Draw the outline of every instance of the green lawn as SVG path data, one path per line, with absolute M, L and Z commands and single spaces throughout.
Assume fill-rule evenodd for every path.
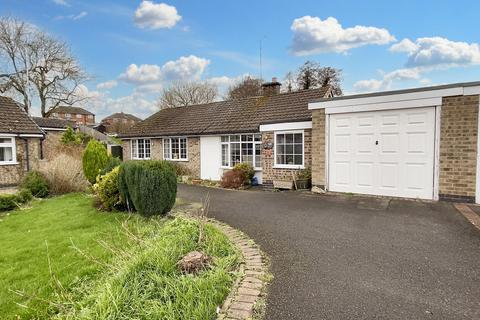
M 70 194 L 65 196 L 33 202 L 31 208 L 0 214 L 0 319 L 29 319 L 33 318 L 82 319 L 212 319 L 215 315 L 215 309 L 225 298 L 234 279 L 238 256 L 225 236 L 209 225 L 206 230 L 206 241 L 198 246 L 198 227 L 195 221 L 183 218 L 169 219 L 144 219 L 135 215 L 99 212 L 91 206 L 92 198 L 83 194 Z M 206 270 L 196 276 L 182 275 L 175 266 L 179 259 L 191 250 L 202 250 L 214 258 L 214 263 Z

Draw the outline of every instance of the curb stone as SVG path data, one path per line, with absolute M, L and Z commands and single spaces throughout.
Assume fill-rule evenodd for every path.
M 243 260 L 240 266 L 240 277 L 236 280 L 230 293 L 221 307 L 218 316 L 217 320 L 234 320 L 251 319 L 254 314 L 254 307 L 263 295 L 262 292 L 268 282 L 263 279 L 268 270 L 264 259 L 259 248 L 253 241 L 240 231 L 233 228 L 227 225 L 211 219 L 209 222 L 215 225 L 220 231 L 224 233 L 235 246 L 242 256 Z

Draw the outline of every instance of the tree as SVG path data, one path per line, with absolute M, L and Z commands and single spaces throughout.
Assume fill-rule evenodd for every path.
M 286 81 L 290 81 L 290 87 L 294 90 L 296 88 L 304 90 L 322 87 L 328 85 L 332 88 L 332 92 L 334 96 L 342 95 L 341 83 L 342 77 L 341 78 L 342 70 L 330 67 L 321 67 L 318 63 L 311 61 L 307 61 L 297 70 L 295 78 L 289 71 L 285 77 Z M 286 86 L 289 86 L 288 82 Z
M 261 95 L 262 84 L 262 80 L 247 76 L 237 83 L 229 87 L 227 95 L 227 99 L 235 100 L 238 99 Z
M 318 63 L 311 61 L 306 61 L 303 65 L 299 67 L 296 78 L 297 86 L 301 89 L 305 90 L 314 88 L 318 87 L 319 82 L 317 76 L 318 71 L 321 67 Z
M 286 89 L 286 92 L 293 92 L 295 89 L 296 84 L 295 79 L 295 75 L 291 72 L 289 71 L 285 76 L 284 80 L 284 84 Z
M 218 94 L 218 90 L 217 86 L 211 83 L 205 82 L 181 81 L 174 82 L 170 87 L 163 90 L 161 95 L 157 101 L 157 106 L 161 109 L 177 107 L 182 107 L 191 105 L 209 103 L 215 100 Z
M 38 100 L 42 116 L 46 116 L 55 108 L 60 105 L 71 105 L 86 99 L 79 87 L 87 77 L 76 60 L 71 54 L 67 45 L 34 26 L 18 19 L 8 18 L 0 18 L 0 58 L 2 62 L 0 66 L 0 93 L 4 93 L 22 96 L 25 110 L 30 111 L 32 100 Z

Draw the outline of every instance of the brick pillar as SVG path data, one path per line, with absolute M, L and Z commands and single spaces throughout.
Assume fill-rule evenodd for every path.
M 311 148 L 312 160 L 312 186 L 318 186 L 323 188 L 325 185 L 325 118 L 326 120 L 324 109 L 318 109 L 312 111 L 312 144 Z

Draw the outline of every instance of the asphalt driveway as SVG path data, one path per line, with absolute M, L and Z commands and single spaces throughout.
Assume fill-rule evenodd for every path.
M 472 226 L 448 203 L 423 203 L 414 201 L 303 194 L 291 192 L 236 191 L 179 185 L 179 197 L 198 202 L 209 191 L 211 199 L 210 215 L 243 231 L 253 238 L 271 258 L 274 279 L 269 290 L 266 318 L 274 320 L 287 319 L 480 319 L 480 232 Z

